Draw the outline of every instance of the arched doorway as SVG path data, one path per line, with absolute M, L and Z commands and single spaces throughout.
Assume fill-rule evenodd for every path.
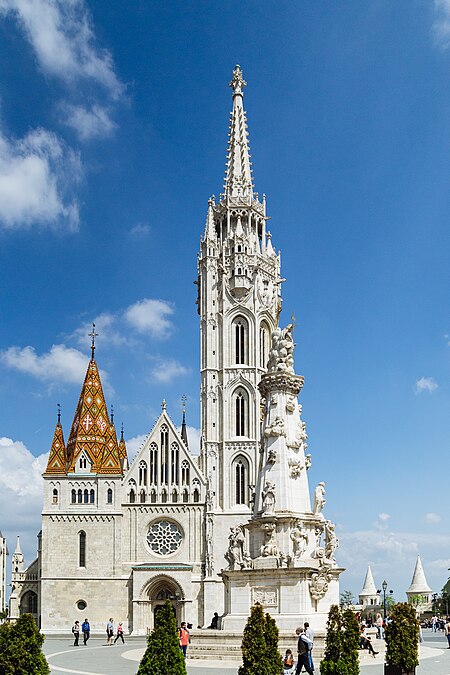
M 178 626 L 184 620 L 183 615 L 184 604 L 181 589 L 177 582 L 169 577 L 156 577 L 148 586 L 148 596 L 151 616 L 149 616 L 151 629 L 155 628 L 155 623 L 157 619 L 157 615 L 167 600 L 171 603 L 176 621 Z

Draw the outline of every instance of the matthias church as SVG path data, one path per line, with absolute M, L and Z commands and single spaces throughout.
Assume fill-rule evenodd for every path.
M 124 622 L 124 629 L 134 635 L 145 635 L 154 625 L 155 615 L 168 597 L 179 621 L 207 627 L 215 611 L 220 615 L 220 627 L 225 630 L 242 630 L 253 603 L 260 602 L 274 617 L 281 629 L 293 631 L 302 618 L 320 631 L 324 626 L 330 605 L 339 601 L 339 567 L 334 556 L 338 544 L 333 523 L 324 516 L 326 485 L 320 482 L 310 494 L 308 475 L 312 460 L 307 450 L 307 432 L 298 398 L 304 379 L 294 371 L 293 325 L 280 328 L 281 286 L 280 256 L 275 250 L 267 226 L 266 199 L 254 190 L 246 117 L 243 105 L 245 83 L 240 66 L 235 67 L 231 81 L 232 101 L 224 193 L 208 201 L 206 223 L 198 257 L 197 307 L 200 318 L 200 417 L 201 445 L 199 457 L 190 454 L 184 421 L 179 433 L 163 401 L 161 412 L 133 462 L 129 464 L 123 432 L 118 435 L 104 395 L 95 352 L 95 332 L 93 328 L 91 355 L 70 430 L 64 434 L 59 415 L 44 474 L 44 499 L 37 557 L 26 569 L 19 542 L 12 556 L 11 617 L 31 610 L 44 634 L 67 632 L 75 619 L 89 618 L 93 632 L 103 631 L 106 618 L 112 616 Z

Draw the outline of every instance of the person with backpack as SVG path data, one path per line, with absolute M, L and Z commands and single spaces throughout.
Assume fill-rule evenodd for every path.
M 81 627 L 81 628 L 83 635 L 83 643 L 85 647 L 90 636 L 90 626 L 89 622 L 87 618 L 85 618 L 85 619 Z
M 79 620 L 76 620 L 72 628 L 72 632 L 74 636 L 74 646 L 79 646 L 80 624 L 79 626 Z
M 302 671 L 303 667 L 308 674 L 309 675 L 314 675 L 314 672 L 311 668 L 310 664 L 309 653 L 310 649 L 312 649 L 313 643 L 307 636 L 304 629 L 298 627 L 296 630 L 296 634 L 298 637 L 298 646 L 297 644 L 298 657 L 297 666 L 295 675 L 299 675 Z

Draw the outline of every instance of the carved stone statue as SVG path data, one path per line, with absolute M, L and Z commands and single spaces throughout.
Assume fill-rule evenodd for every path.
M 288 397 L 290 398 L 286 401 L 286 405 L 285 405 L 287 413 L 293 413 L 295 409 L 295 401 L 294 397 Z
M 290 476 L 295 479 L 299 477 L 303 468 L 303 464 L 298 460 L 291 458 L 290 458 L 288 462 L 290 469 Z
M 229 564 L 231 570 L 248 568 L 251 564 L 251 559 L 249 554 L 245 547 L 245 533 L 243 524 L 230 529 L 229 540 L 229 545 L 225 557 Z
M 277 545 L 276 536 L 276 525 L 273 523 L 265 523 L 262 527 L 264 534 L 265 540 L 264 544 L 261 548 L 261 557 L 274 556 L 278 556 L 280 552 Z
M 330 521 L 325 521 L 325 557 L 329 559 L 333 562 L 335 562 L 334 556 L 334 552 L 339 544 L 335 531 L 335 525 Z
M 293 543 L 293 557 L 298 560 L 302 557 L 306 550 L 308 544 L 309 538 L 309 533 L 303 525 L 302 521 L 299 520 L 295 525 L 295 527 L 291 530 L 290 537 Z
M 294 344 L 292 335 L 293 325 L 289 324 L 285 329 L 281 330 L 279 327 L 274 330 L 272 334 L 272 343 L 269 355 L 268 370 L 270 372 L 285 372 L 294 373 L 293 362 L 293 356 Z
M 267 462 L 271 464 L 275 464 L 277 460 L 277 451 L 273 448 L 272 448 L 268 450 Z
M 274 511 L 275 501 L 275 484 L 268 480 L 267 479 L 262 490 L 263 510 L 263 515 L 273 515 Z
M 314 515 L 322 515 L 323 518 L 322 510 L 326 502 L 324 495 L 326 494 L 325 487 L 325 482 L 320 482 L 315 489 L 314 496 Z
M 305 457 L 305 466 L 308 471 L 311 466 L 312 462 L 311 458 L 311 454 L 307 454 Z
M 281 417 L 277 416 L 272 424 L 265 429 L 264 433 L 266 437 L 277 437 L 285 435 L 285 430 L 284 421 Z

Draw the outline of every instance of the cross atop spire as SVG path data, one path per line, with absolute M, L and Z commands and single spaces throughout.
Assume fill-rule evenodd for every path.
M 58 425 L 60 425 L 61 415 L 61 406 L 59 402 L 57 405 L 57 421 Z
M 246 114 L 243 108 L 243 89 L 246 85 L 240 66 L 237 64 L 233 72 L 233 77 L 229 85 L 233 90 L 233 107 L 230 120 L 228 153 L 227 157 L 225 183 L 225 196 L 234 198 L 242 198 L 246 201 L 253 198 L 253 183 L 248 138 Z
M 91 339 L 91 356 L 92 360 L 94 359 L 95 345 L 95 339 L 98 335 L 95 331 L 95 324 L 93 321 L 92 326 L 92 330 L 90 334 L 88 334 Z

